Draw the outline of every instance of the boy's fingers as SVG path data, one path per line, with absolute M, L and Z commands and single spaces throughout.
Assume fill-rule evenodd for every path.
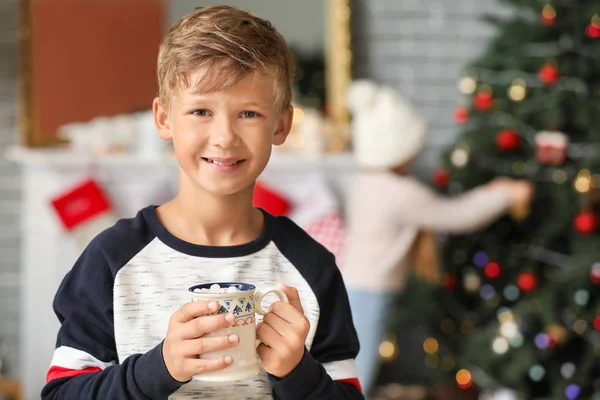
M 181 307 L 173 314 L 173 318 L 176 322 L 183 323 L 187 322 L 199 316 L 211 314 L 217 311 L 218 307 L 218 303 L 214 301 L 201 301 L 199 302 L 194 302 L 186 303 Z
M 199 374 L 213 372 L 221 370 L 231 365 L 232 361 L 232 357 L 226 356 L 228 357 L 222 357 L 218 359 L 213 360 L 205 359 L 191 359 L 187 361 L 189 364 L 189 369 L 194 375 Z
M 202 316 L 194 318 L 193 320 L 189 321 L 183 326 L 182 335 L 182 339 L 195 339 L 207 334 L 232 325 L 235 321 L 235 317 L 231 314 L 220 314 L 218 315 Z
M 239 337 L 236 335 L 224 335 L 226 336 L 206 337 L 193 340 L 187 341 L 186 346 L 186 355 L 193 356 L 224 350 L 233 347 L 239 343 Z
M 304 313 L 303 311 L 303 307 L 302 307 L 299 294 L 296 288 L 282 284 L 281 283 L 280 287 L 283 292 L 287 295 L 289 304 L 293 306 L 295 308 L 302 313 Z

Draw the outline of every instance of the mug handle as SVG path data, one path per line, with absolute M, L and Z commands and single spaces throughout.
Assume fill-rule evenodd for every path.
M 265 295 L 272 293 L 276 294 L 280 301 L 287 303 L 289 302 L 287 295 L 281 290 L 276 288 L 271 288 L 264 291 L 257 291 L 254 296 L 255 306 L 256 313 L 260 315 L 264 315 L 271 310 L 269 306 L 269 310 L 265 311 L 262 307 L 261 303 Z

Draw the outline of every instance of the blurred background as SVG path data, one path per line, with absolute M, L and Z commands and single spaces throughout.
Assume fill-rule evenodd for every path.
M 380 348 L 381 369 L 370 397 L 380 399 L 599 399 L 600 311 L 596 188 L 600 187 L 600 1 L 538 0 L 228 0 L 1 0 L 0 15 L 0 399 L 20 390 L 24 400 L 38 398 L 54 348 L 58 323 L 50 305 L 59 283 L 91 236 L 120 217 L 130 217 L 147 204 L 160 204 L 176 192 L 176 166 L 169 144 L 158 139 L 149 111 L 156 91 L 155 64 L 158 43 L 169 26 L 195 7 L 218 3 L 239 6 L 270 20 L 289 42 L 299 68 L 294 83 L 294 127 L 288 143 L 274 152 L 273 161 L 260 179 L 259 201 L 276 213 L 288 215 L 340 258 L 344 251 L 346 201 L 357 169 L 352 147 L 351 116 L 345 103 L 345 89 L 352 80 L 365 78 L 400 92 L 428 122 L 428 139 L 411 172 L 440 194 L 454 196 L 498 176 L 529 179 L 539 188 L 533 207 L 523 215 L 503 218 L 481 233 L 469 237 L 436 233 L 444 284 L 431 286 L 415 277 L 389 313 L 389 327 Z M 91 187 L 110 200 L 100 218 L 85 226 L 67 225 L 58 202 Z

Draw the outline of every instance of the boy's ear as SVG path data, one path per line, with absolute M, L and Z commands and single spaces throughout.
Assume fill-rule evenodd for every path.
M 169 114 L 168 111 L 161 102 L 157 96 L 153 101 L 153 113 L 155 125 L 159 134 L 161 138 L 167 140 L 171 140 L 173 137 L 170 126 Z
M 288 109 L 283 112 L 279 119 L 272 141 L 273 145 L 282 145 L 285 141 L 291 130 L 294 110 L 292 106 L 289 106 Z

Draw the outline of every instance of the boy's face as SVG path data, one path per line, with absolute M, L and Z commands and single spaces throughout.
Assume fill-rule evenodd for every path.
M 282 145 L 290 131 L 293 111 L 291 107 L 283 113 L 277 112 L 274 102 L 274 83 L 251 72 L 229 89 L 221 91 L 201 94 L 193 87 L 178 90 L 171 100 L 170 110 L 166 110 L 156 98 L 153 107 L 156 126 L 162 139 L 173 140 L 175 154 L 181 167 L 191 182 L 208 192 L 217 195 L 230 195 L 251 187 L 265 167 L 270 157 L 272 145 Z M 201 70 L 196 70 L 188 75 L 188 82 L 195 82 Z

